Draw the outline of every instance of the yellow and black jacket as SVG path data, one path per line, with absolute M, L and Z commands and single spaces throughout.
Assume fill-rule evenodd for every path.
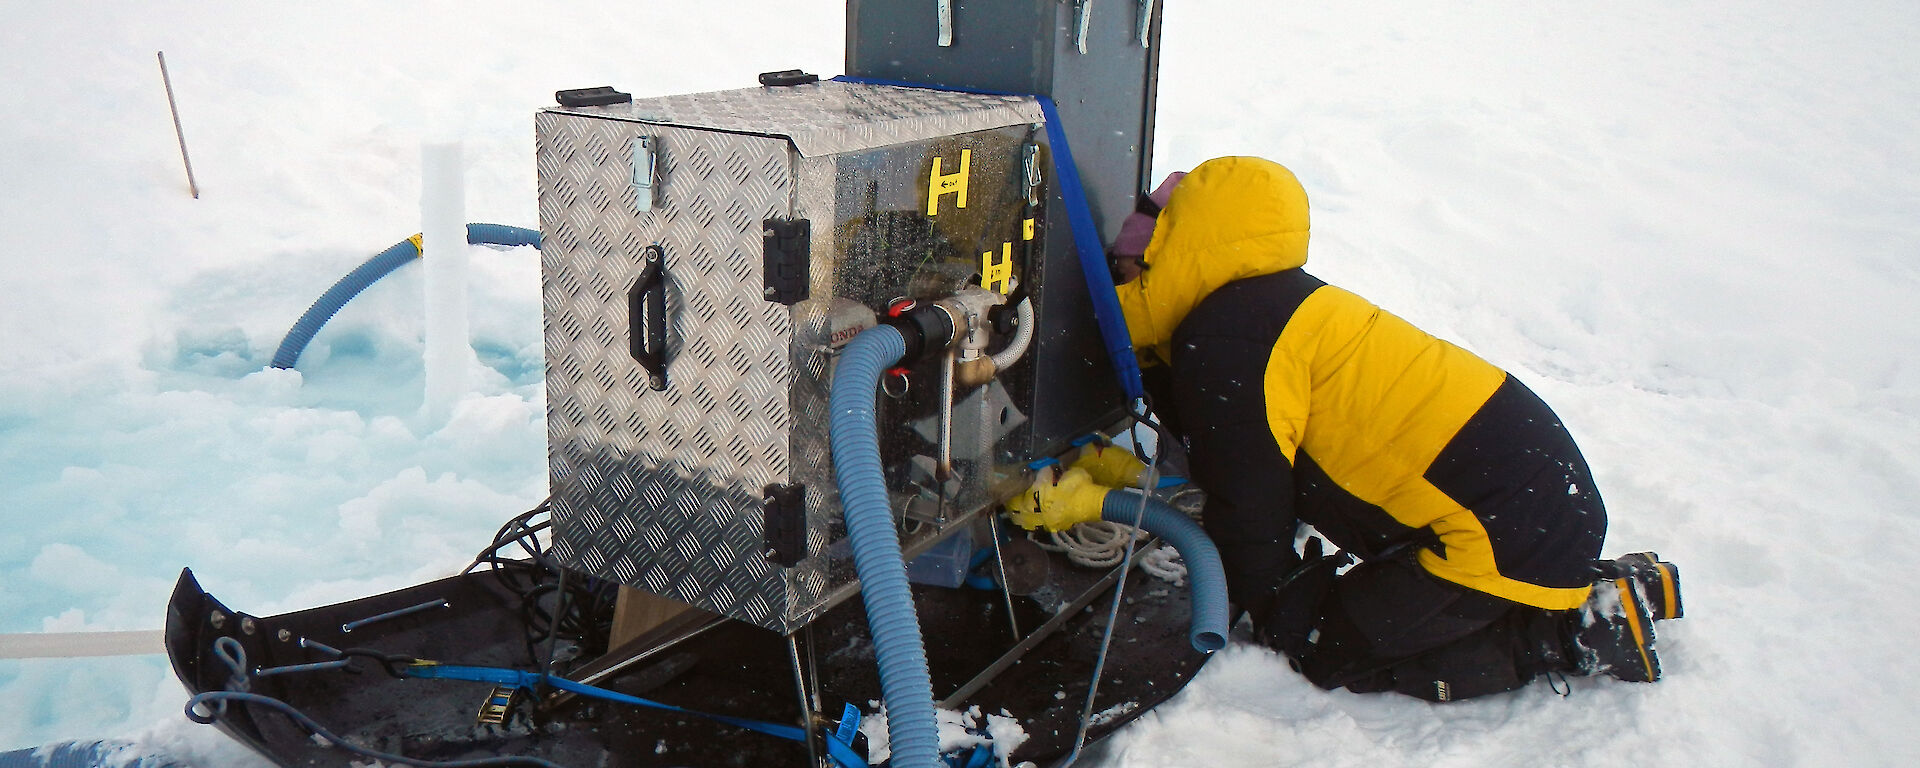
M 1547 405 L 1505 371 L 1303 271 L 1309 235 L 1307 197 L 1290 170 L 1266 160 L 1239 157 L 1207 161 L 1183 179 L 1159 217 L 1141 278 L 1120 287 L 1121 304 L 1144 366 L 1166 365 L 1171 379 L 1156 404 L 1189 445 L 1193 479 L 1208 494 L 1204 525 L 1223 553 L 1233 600 L 1244 607 L 1262 598 L 1297 560 L 1292 546 L 1298 520 L 1310 523 L 1336 544 L 1363 557 L 1402 541 L 1419 541 L 1418 561 L 1432 576 L 1514 602 L 1549 609 L 1571 609 L 1584 602 L 1605 531 L 1605 510 L 1577 447 Z

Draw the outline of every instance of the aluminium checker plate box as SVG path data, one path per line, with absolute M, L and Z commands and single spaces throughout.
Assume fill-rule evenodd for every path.
M 829 453 L 827 397 L 840 318 L 853 303 L 878 311 L 894 298 L 934 299 L 976 283 L 1044 302 L 1038 225 L 1046 198 L 1042 114 L 1033 99 L 834 82 L 654 98 L 613 106 L 545 109 L 536 115 L 550 474 L 556 553 L 573 569 L 788 634 L 852 593 L 853 575 Z M 937 483 L 926 473 L 937 453 L 939 363 L 925 360 L 912 370 L 908 391 L 879 399 L 881 446 L 894 511 L 951 523 L 997 502 L 1022 484 L 1019 469 L 1031 456 L 1032 363 L 1022 359 L 995 381 L 957 397 L 949 435 L 957 483 Z M 664 389 L 658 389 L 632 348 L 648 310 L 633 297 L 650 247 L 664 261 Z M 804 485 L 804 557 L 790 568 L 769 561 L 763 521 L 769 485 Z M 783 304 L 764 271 L 773 222 L 809 220 L 804 299 Z M 921 544 L 949 528 L 907 523 Z

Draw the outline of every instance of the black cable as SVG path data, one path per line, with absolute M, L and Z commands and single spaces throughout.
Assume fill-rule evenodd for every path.
M 474 558 L 466 573 L 485 564 L 506 588 L 519 597 L 521 618 L 526 630 L 524 646 L 529 661 L 538 664 L 543 656 L 539 647 L 559 639 L 576 643 L 587 656 L 604 652 L 606 638 L 611 631 L 618 585 L 593 579 L 569 579 L 567 570 L 554 559 L 551 548 L 542 543 L 541 536 L 552 529 L 551 497 L 534 508 L 506 521 L 497 532 L 492 542 Z M 506 552 L 515 547 L 524 558 L 512 557 Z
M 1171 446 L 1177 446 L 1181 444 L 1177 437 L 1154 416 L 1151 396 L 1143 393 L 1137 401 L 1128 404 L 1128 415 L 1135 419 L 1136 423 L 1147 426 L 1154 431 L 1159 442 L 1154 461 L 1157 465 L 1167 456 Z M 1134 431 L 1132 437 L 1136 456 L 1145 457 L 1145 452 L 1137 431 Z
M 564 768 L 558 764 L 543 759 L 523 756 L 508 756 L 462 760 L 434 761 L 381 752 L 356 745 L 328 730 L 306 714 L 281 700 L 255 693 L 234 691 L 209 691 L 191 697 L 186 708 L 186 717 L 197 723 L 210 725 L 216 722 L 217 716 L 201 714 L 196 708 L 204 704 L 222 707 L 230 701 L 262 706 L 280 712 L 313 735 L 318 736 L 332 746 L 353 754 L 380 762 L 416 766 L 420 768 L 491 768 L 511 766 L 533 766 L 537 768 Z

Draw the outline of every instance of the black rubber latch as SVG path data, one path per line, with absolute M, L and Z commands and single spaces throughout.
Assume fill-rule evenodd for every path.
M 602 106 L 632 102 L 632 95 L 615 90 L 611 85 L 588 88 L 556 91 L 555 97 L 560 106 L 571 108 L 593 106 Z
M 819 76 L 797 69 L 762 73 L 757 76 L 761 85 L 776 87 L 801 85 L 814 83 L 819 81 Z
M 766 300 L 791 306 L 808 298 L 810 294 L 810 221 L 806 219 L 775 219 L 764 220 L 764 248 L 763 265 L 765 285 L 763 295 Z
M 1015 306 L 1003 304 L 992 307 L 988 312 L 988 320 L 995 334 L 1003 336 L 1011 335 L 1016 329 L 1017 310 Z
M 776 483 L 765 486 L 763 502 L 763 534 L 765 545 L 763 555 L 767 561 L 790 568 L 795 566 L 806 557 L 805 484 L 784 484 Z

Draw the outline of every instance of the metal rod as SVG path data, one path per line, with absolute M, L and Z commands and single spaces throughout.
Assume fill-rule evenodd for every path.
M 283 674 L 341 668 L 347 666 L 351 660 L 342 658 L 328 661 L 298 664 L 259 669 L 254 672 L 255 677 L 263 677 Z
M 1002 672 L 1009 668 L 1034 647 L 1049 637 L 1113 585 L 1123 571 L 1117 566 L 1057 612 L 1031 634 L 1018 643 L 985 669 L 939 703 L 940 708 L 955 709 L 969 697 L 989 684 Z
M 192 196 L 197 200 L 199 196 L 197 182 L 193 173 L 175 97 L 163 52 L 156 52 L 170 109 Z
M 312 649 L 321 651 L 335 657 L 341 656 L 342 652 L 323 643 L 302 636 L 299 641 L 299 646 L 304 649 Z
M 820 754 L 815 725 L 816 719 L 816 709 L 811 703 L 806 673 L 802 666 L 797 634 L 786 635 L 790 661 L 795 679 L 801 711 L 800 725 L 806 736 L 805 741 L 808 752 L 810 768 L 817 768 L 821 765 Z
M 943 524 L 946 520 L 950 501 L 947 490 L 954 476 L 952 443 L 954 402 L 956 395 L 956 361 L 957 350 L 948 350 L 942 357 L 942 382 L 940 399 L 938 441 L 938 463 L 936 475 L 938 505 L 937 520 Z
M 546 659 L 542 671 L 547 676 L 552 676 L 555 663 L 559 630 L 567 610 L 567 580 L 569 572 L 566 568 L 560 568 L 553 612 L 550 616 L 546 642 Z
M 941 370 L 942 378 L 938 436 L 938 468 L 937 479 L 942 485 L 938 493 L 944 500 L 945 492 L 945 484 L 952 476 L 952 460 L 953 405 L 956 394 L 955 350 L 948 350 L 942 359 Z
M 1087 40 L 1090 25 L 1091 5 L 1093 0 L 1075 0 L 1074 5 L 1076 14 L 1075 29 L 1075 46 L 1079 54 L 1084 55 L 1088 53 Z
M 450 607 L 449 603 L 445 598 L 425 603 L 384 613 L 350 622 L 341 625 L 341 633 L 350 633 L 356 629 L 380 622 L 438 608 Z
M 641 653 L 636 654 L 622 661 L 583 677 L 577 681 L 587 684 L 596 684 L 641 661 L 658 654 L 724 623 L 725 617 L 715 615 L 708 621 L 669 641 Z
M 1008 620 L 1013 636 L 1017 641 L 1021 636 L 1017 619 L 1014 612 L 1014 602 L 1008 581 L 1001 543 L 997 512 L 987 512 L 994 554 L 994 558 L 1003 596 L 1008 612 Z
M 608 667 L 580 677 L 576 682 L 594 685 L 623 671 L 641 661 L 656 655 L 724 623 L 726 619 L 722 616 L 714 615 L 706 622 L 673 639 L 625 659 Z M 562 705 L 574 698 L 577 694 L 565 691 L 556 691 L 547 697 L 544 707 L 551 709 Z
M 806 649 L 806 655 L 809 689 L 811 693 L 811 702 L 814 712 L 819 713 L 824 711 L 821 696 L 821 688 L 818 678 L 818 665 L 815 655 L 815 645 L 812 622 L 804 626 L 803 643 Z
M 1067 768 L 1074 764 L 1084 747 L 1100 680 L 1103 672 L 1124 593 L 1124 574 L 1130 569 L 1137 542 L 1136 538 L 1131 531 L 1126 534 L 1128 541 L 1124 556 L 1119 569 L 1123 576 L 1116 585 L 1113 599 L 1087 695 L 1077 730 L 1073 749 L 1058 768 Z M 1149 462 L 1144 486 L 1149 489 L 1158 486 L 1158 462 Z M 1147 491 L 1143 489 L 1131 528 L 1137 530 L 1144 514 L 1148 499 Z

